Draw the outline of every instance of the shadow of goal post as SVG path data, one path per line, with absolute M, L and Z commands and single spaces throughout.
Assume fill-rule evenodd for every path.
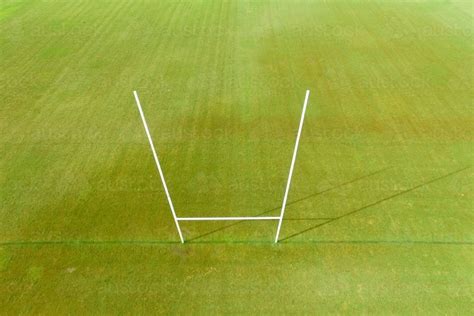
M 306 93 L 304 101 L 298 129 L 295 144 L 289 172 L 280 213 L 280 216 L 253 216 L 241 217 L 178 217 L 175 210 L 166 182 L 157 153 L 156 152 L 142 108 L 137 91 L 133 91 L 134 96 L 150 147 L 166 196 L 180 239 L 181 243 L 185 242 L 182 231 L 180 227 L 180 221 L 255 221 L 274 220 L 278 221 L 277 231 L 275 236 L 274 243 L 278 242 L 284 216 L 289 192 L 298 150 L 307 106 L 310 94 L 310 90 L 306 90 Z

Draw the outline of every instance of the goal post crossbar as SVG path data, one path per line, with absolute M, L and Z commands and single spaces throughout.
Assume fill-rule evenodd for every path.
M 147 124 L 140 102 L 137 91 L 133 91 L 133 93 L 148 140 L 157 169 L 164 189 L 171 212 L 180 238 L 181 243 L 184 243 L 184 238 L 179 223 L 181 221 L 247 221 L 278 220 L 277 230 L 274 242 L 278 242 L 287 202 L 288 195 L 290 190 L 292 177 L 301 135 L 307 106 L 310 94 L 310 90 L 307 90 L 306 93 L 296 139 L 290 169 L 286 186 L 280 214 L 279 216 L 254 216 L 232 217 L 177 217 L 174 207 L 164 176 Z
M 274 217 L 265 217 L 261 216 L 257 217 L 250 217 L 252 216 L 247 217 L 243 216 L 245 217 L 178 217 L 177 220 L 180 221 L 231 221 L 252 220 L 280 220 L 280 216 Z

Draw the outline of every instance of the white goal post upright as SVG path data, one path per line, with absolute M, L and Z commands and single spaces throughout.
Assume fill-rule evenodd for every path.
M 140 114 L 145 130 L 151 149 L 159 174 L 161 179 L 170 208 L 175 222 L 176 227 L 178 231 L 181 243 L 184 243 L 184 239 L 180 227 L 170 195 L 167 186 L 161 166 L 150 134 L 148 127 L 140 102 L 137 92 L 133 91 L 136 103 L 139 110 Z
M 285 211 L 290 187 L 295 163 L 297 155 L 298 148 L 304 121 L 305 114 L 310 94 L 310 90 L 307 89 L 305 99 L 301 116 L 298 130 L 295 145 L 292 159 L 288 178 L 284 196 L 282 204 L 281 212 L 275 238 L 275 243 L 279 242 L 278 241 L 282 223 Z
M 172 213 L 181 242 L 184 243 L 183 235 L 179 223 L 181 221 L 250 221 L 273 220 L 278 220 L 278 225 L 275 240 L 276 244 L 278 241 L 280 232 L 285 211 L 289 191 L 298 149 L 307 105 L 309 99 L 310 91 L 307 89 L 304 103 L 297 134 L 295 146 L 292 159 L 288 178 L 282 205 L 280 216 L 258 216 L 236 217 L 177 217 L 168 189 L 164 176 L 148 127 L 140 102 L 137 92 L 133 91 L 135 99 L 149 143 L 161 181 L 163 185 L 170 209 Z

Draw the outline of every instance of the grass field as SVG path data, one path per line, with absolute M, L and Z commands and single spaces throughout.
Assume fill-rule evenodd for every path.
M 0 314 L 9 314 L 383 314 L 468 315 L 474 309 L 473 194 L 473 4 L 467 1 L 187 1 L 117 0 L 35 1 L 3 0 L 0 5 Z M 131 91 L 138 90 L 178 216 L 276 216 L 279 212 L 305 90 L 312 90 L 280 244 L 272 244 L 277 222 L 206 222 L 182 224 L 188 243 L 180 244 Z

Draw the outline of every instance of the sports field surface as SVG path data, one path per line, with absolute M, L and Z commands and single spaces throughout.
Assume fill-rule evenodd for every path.
M 0 314 L 205 314 L 377 314 L 468 315 L 474 309 L 473 158 L 473 4 L 469 1 L 214 1 L 116 0 L 34 1 L 2 0 L 0 10 Z M 277 221 L 181 223 L 187 243 L 180 243 L 132 93 L 138 91 L 178 216 L 278 216 L 306 89 L 311 93 L 279 244 L 273 244 Z

